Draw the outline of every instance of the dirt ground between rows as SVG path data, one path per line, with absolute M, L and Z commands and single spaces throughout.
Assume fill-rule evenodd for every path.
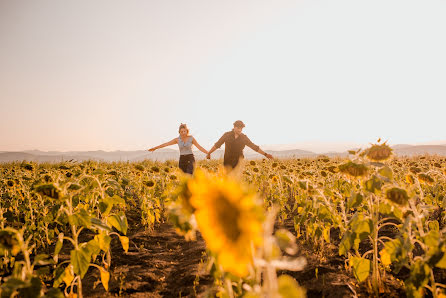
M 110 272 L 109 293 L 105 292 L 102 284 L 96 282 L 99 278 L 99 270 L 93 270 L 87 274 L 83 282 L 83 289 L 85 297 L 113 297 L 117 296 L 130 297 L 188 297 L 203 296 L 205 291 L 211 288 L 213 281 L 212 277 L 204 272 L 199 265 L 202 260 L 204 261 L 205 243 L 200 237 L 197 241 L 185 241 L 183 237 L 177 234 L 172 226 L 168 223 L 157 224 L 152 231 L 148 231 L 141 223 L 140 213 L 135 210 L 127 213 L 129 228 L 127 235 L 130 241 L 128 254 L 124 252 L 119 241 L 112 241 L 112 264 Z
M 168 223 L 163 223 L 156 225 L 153 231 L 147 231 L 141 223 L 139 210 L 134 210 L 127 213 L 129 224 L 128 236 L 130 240 L 130 247 L 128 253 L 123 252 L 120 242 L 115 239 L 112 243 L 112 255 L 111 278 L 109 284 L 109 289 L 107 293 L 99 282 L 99 270 L 90 269 L 83 281 L 83 290 L 85 297 L 197 297 L 204 297 L 208 292 L 212 293 L 213 278 L 203 270 L 201 264 L 205 250 L 205 243 L 200 236 L 197 241 L 185 241 L 183 237 L 176 234 L 172 226 Z M 301 244 L 298 254 L 306 257 L 308 264 L 302 272 L 278 272 L 291 275 L 306 289 L 308 297 L 371 297 L 364 284 L 359 285 L 346 268 L 344 258 L 339 256 L 335 245 L 328 245 L 322 254 L 316 253 L 311 246 Z M 382 297 L 404 297 L 405 295 L 401 282 L 389 275 L 385 277 L 385 287 Z M 278 224 L 276 228 L 286 228 L 293 232 L 292 222 L 287 222 L 283 224 Z

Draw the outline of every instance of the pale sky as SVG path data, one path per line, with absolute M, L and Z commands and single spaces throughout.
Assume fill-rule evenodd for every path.
M 144 1 L 85 0 L 77 1 L 43 0 L 36 1 L 0 0 L 0 151 L 39 150 L 131 150 L 146 149 L 177 137 L 179 123 L 187 123 L 196 140 L 208 150 L 237 118 L 246 123 L 244 131 L 254 143 L 270 148 L 274 144 L 370 143 L 380 137 L 392 144 L 409 144 L 446 141 L 446 1 L 375 0 L 371 1 L 352 0 L 270 1 L 255 0 L 195 1 L 174 0 Z

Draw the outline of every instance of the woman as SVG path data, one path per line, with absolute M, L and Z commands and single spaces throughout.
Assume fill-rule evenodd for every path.
M 198 144 L 194 137 L 189 135 L 189 130 L 185 124 L 181 124 L 179 128 L 179 137 L 174 139 L 169 142 L 160 145 L 152 148 L 148 149 L 148 151 L 152 152 L 158 149 L 171 145 L 178 144 L 180 152 L 179 165 L 180 169 L 185 173 L 193 174 L 195 159 L 192 150 L 192 145 L 194 145 L 201 151 L 206 154 L 209 152 Z

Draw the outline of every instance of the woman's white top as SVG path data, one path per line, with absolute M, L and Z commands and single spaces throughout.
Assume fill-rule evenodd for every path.
M 178 139 L 178 144 L 180 152 L 180 156 L 181 155 L 193 154 L 192 149 L 192 143 L 193 137 L 191 136 L 189 136 L 186 142 L 182 142 L 181 135 Z

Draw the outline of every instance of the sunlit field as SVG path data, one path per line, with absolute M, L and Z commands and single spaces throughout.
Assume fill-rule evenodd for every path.
M 446 158 L 441 156 L 395 157 L 387 144 L 379 142 L 363 150 L 349 152 L 349 158 L 331 158 L 324 156 L 311 159 L 263 160 L 246 160 L 241 167 L 229 173 L 221 168 L 222 160 L 204 160 L 197 163 L 194 176 L 182 175 L 175 161 L 160 163 L 149 161 L 134 163 L 67 162 L 52 164 L 39 164 L 30 162 L 0 164 L 0 255 L 2 260 L 0 270 L 1 296 L 42 297 L 105 297 L 119 296 L 179 297 L 183 296 L 256 297 L 339 297 L 344 296 L 421 297 L 425 296 L 444 297 L 446 290 L 446 239 L 444 231 L 446 220 Z

